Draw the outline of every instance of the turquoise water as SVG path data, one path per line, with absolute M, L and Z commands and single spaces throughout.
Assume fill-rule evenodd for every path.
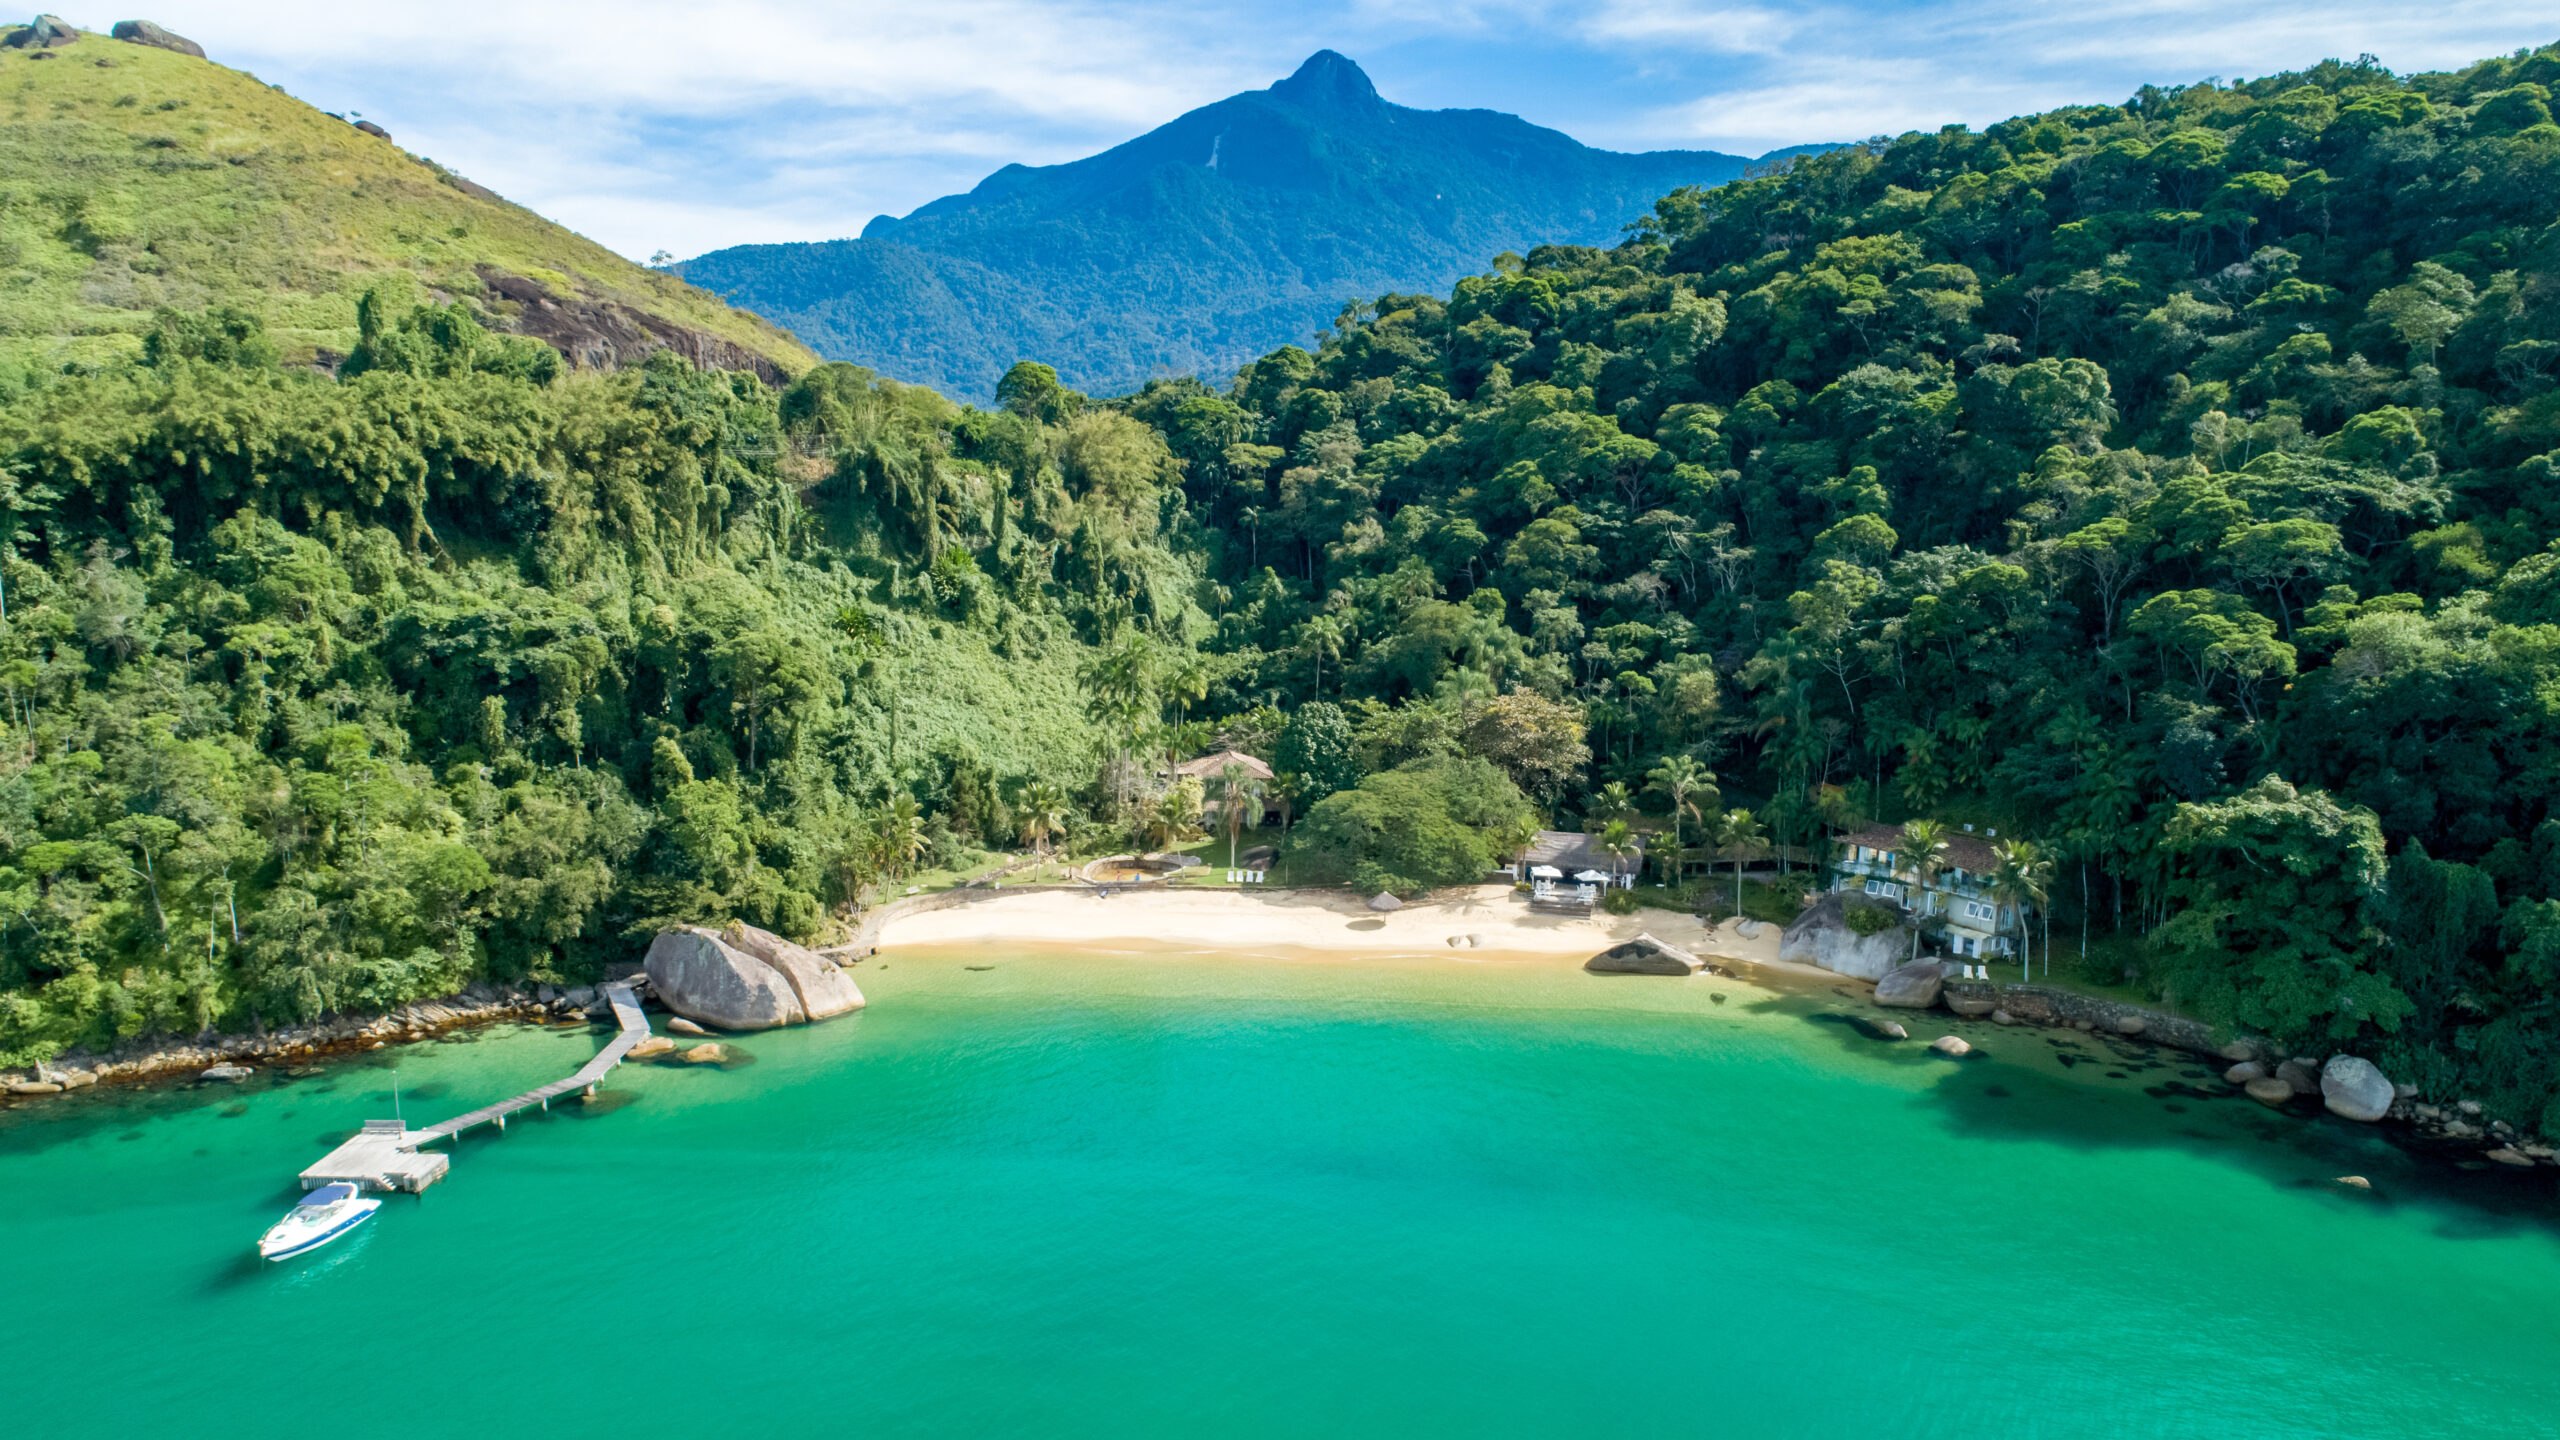
M 2407 1158 L 2359 1126 L 2275 1116 L 2141 1050 L 1968 1028 L 1990 1057 L 1957 1064 L 1858 1035 L 1833 991 L 1782 994 L 1730 980 L 1587 976 L 1553 964 L 906 952 L 860 972 L 872 1009 L 819 1028 L 749 1037 L 738 1069 L 626 1066 L 598 1114 L 574 1106 L 463 1142 L 445 1186 L 392 1201 L 358 1237 L 302 1262 L 261 1268 L 248 1254 L 328 1140 L 388 1107 L 388 1068 L 352 1061 L 316 1078 L 22 1107 L 0 1117 L 0 1244 L 10 1280 L 0 1411 L 13 1435 L 1416 1435 L 2517 1435 L 2549 1433 L 2560 1410 L 2560 1208 L 2551 1173 L 2456 1172 Z M 599 1038 L 514 1028 L 392 1051 L 413 1122 L 566 1073 Z M 2370 1194 L 2326 1183 L 2352 1170 L 2375 1180 Z

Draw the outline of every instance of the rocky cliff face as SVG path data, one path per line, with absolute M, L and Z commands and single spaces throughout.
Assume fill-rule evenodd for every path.
M 537 281 L 484 266 L 479 275 L 489 291 L 494 326 L 543 341 L 580 369 L 613 369 L 636 364 L 658 349 L 674 350 L 699 368 L 750 371 L 773 386 L 788 383 L 789 376 L 771 360 L 730 341 L 614 302 L 589 298 L 559 298 Z M 473 191 L 489 192 L 461 181 Z

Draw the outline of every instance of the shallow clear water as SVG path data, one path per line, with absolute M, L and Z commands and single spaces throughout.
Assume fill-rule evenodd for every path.
M 0 1408 L 12 1435 L 1453 1434 L 2508 1436 L 2549 1432 L 2560 1406 L 2560 1206 L 2551 1173 L 2455 1172 L 2403 1156 L 2365 1129 L 2182 1092 L 2212 1088 L 2175 1057 L 1934 1018 L 1909 1044 L 1873 1042 L 1836 1018 L 1853 1002 L 1823 988 L 1785 995 L 1731 980 L 1588 976 L 1547 962 L 1259 960 L 1152 954 L 1037 956 L 902 952 L 859 972 L 873 1008 L 856 1019 L 747 1039 L 740 1069 L 625 1066 L 596 1112 L 572 1106 L 464 1141 L 445 1186 L 392 1201 L 358 1237 L 300 1262 L 261 1267 L 249 1252 L 329 1140 L 388 1108 L 388 1069 L 353 1062 L 309 1080 L 112 1096 L 0 1115 L 0 1247 L 10 1280 Z M 514 1029 L 392 1051 L 414 1123 L 566 1073 L 598 1038 Z M 1990 1058 L 1949 1063 L 1919 1048 L 1943 1026 L 1974 1037 Z

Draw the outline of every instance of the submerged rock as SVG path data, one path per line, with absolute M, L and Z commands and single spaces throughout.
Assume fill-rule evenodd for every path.
M 1930 1008 L 1937 1003 L 1943 986 L 1944 972 L 1942 961 L 1923 960 L 1894 967 L 1878 980 L 1875 995 L 1876 1004 L 1904 1008 Z
M 2323 1068 L 2320 1077 L 2320 1091 L 2327 1109 L 2345 1118 L 2370 1123 L 2384 1118 L 2396 1098 L 2395 1087 L 2371 1062 L 2350 1056 L 2340 1055 L 2331 1058 Z
M 726 1051 L 718 1042 L 707 1042 L 684 1049 L 679 1058 L 683 1063 L 691 1065 L 721 1063 L 729 1057 Z
M 2345 1187 L 2370 1190 L 2372 1185 L 2369 1179 L 2360 1175 L 2346 1175 L 2335 1178 L 2334 1183 Z
M 2535 1162 L 2532 1158 L 2510 1146 L 2504 1146 L 2486 1152 L 2484 1158 L 2502 1164 L 2520 1168 L 2532 1166 Z

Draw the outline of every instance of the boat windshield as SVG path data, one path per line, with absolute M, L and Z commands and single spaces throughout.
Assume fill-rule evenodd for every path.
M 300 1203 L 300 1208 L 321 1208 L 353 1197 L 357 1193 L 354 1184 L 341 1182 L 327 1185 L 309 1193 Z

